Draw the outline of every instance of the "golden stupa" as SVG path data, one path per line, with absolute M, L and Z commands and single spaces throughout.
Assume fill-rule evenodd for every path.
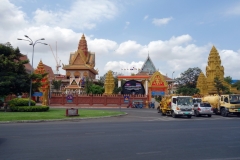
M 105 91 L 104 95 L 105 94 L 112 94 L 114 89 L 114 85 L 115 87 L 114 82 L 114 78 L 111 70 L 109 71 L 108 72 L 106 76 L 104 85 Z
M 206 67 L 206 77 L 203 72 L 201 73 L 200 74 L 197 81 L 197 87 L 200 91 L 201 96 L 202 95 L 211 94 L 217 94 L 217 90 L 214 85 L 214 78 L 217 77 L 218 77 L 220 81 L 222 81 L 224 86 L 228 87 L 232 93 L 239 93 L 239 91 L 235 88 L 231 87 L 231 85 L 224 81 L 224 68 L 221 64 L 221 60 L 218 52 L 214 45 L 210 52 L 208 59 L 208 64 Z

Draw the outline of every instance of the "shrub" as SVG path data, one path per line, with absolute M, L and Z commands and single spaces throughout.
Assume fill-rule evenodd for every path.
M 28 106 L 29 104 L 29 99 L 27 98 L 15 98 L 11 100 L 8 102 L 8 104 L 10 107 L 15 106 Z M 31 106 L 35 106 L 36 105 L 36 101 L 35 103 L 32 99 L 31 102 L 30 100 Z
M 47 106 L 10 106 L 11 111 L 14 112 L 41 112 L 48 111 L 49 109 L 49 107 Z

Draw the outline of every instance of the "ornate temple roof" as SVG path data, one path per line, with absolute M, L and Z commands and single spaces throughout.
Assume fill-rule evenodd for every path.
M 140 70 L 139 74 L 143 73 L 144 72 L 150 74 L 152 74 L 157 71 L 149 55 L 148 56 L 143 65 L 141 69 Z
M 35 71 L 34 72 L 39 74 L 40 73 L 48 73 L 47 78 L 48 76 L 48 80 L 53 80 L 55 77 L 53 71 L 51 67 L 46 65 L 42 62 L 42 61 L 41 59 Z
M 68 65 L 64 65 L 63 63 L 63 69 L 66 70 L 87 70 L 91 71 L 94 75 L 98 74 L 98 71 L 94 69 L 95 65 L 95 53 L 93 53 L 88 51 L 87 42 L 85 38 L 84 34 L 83 34 L 79 42 L 78 46 L 78 50 L 74 52 L 70 53 L 69 59 L 69 63 Z

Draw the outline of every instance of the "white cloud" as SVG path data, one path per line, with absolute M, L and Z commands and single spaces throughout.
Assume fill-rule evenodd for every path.
M 148 19 L 148 15 L 146 15 L 145 17 L 144 15 L 144 20 L 147 20 Z
M 34 16 L 34 20 L 36 24 L 43 24 L 51 26 L 69 27 L 77 29 L 90 29 L 95 28 L 97 24 L 96 23 L 103 21 L 106 19 L 111 19 L 115 17 L 117 15 L 118 11 L 117 7 L 112 1 L 108 0 L 102 0 L 96 1 L 92 0 L 88 0 L 86 1 L 77 1 L 73 3 L 69 11 L 67 10 L 60 11 L 56 12 L 54 12 L 47 10 L 43 10 L 39 9 L 35 11 Z
M 240 3 L 236 3 L 238 4 L 235 4 L 230 8 L 227 9 L 225 13 L 225 14 L 230 15 L 240 15 Z
M 169 18 L 164 18 L 160 19 L 154 18 L 152 22 L 154 25 L 159 26 L 165 25 L 169 23 L 173 18 L 171 17 L 167 17 Z
M 27 42 L 23 41 L 17 41 L 17 38 L 24 38 L 25 34 L 34 40 L 41 38 L 45 38 L 45 42 L 51 45 L 55 53 L 56 49 L 56 40 L 57 42 L 58 57 L 64 64 L 68 64 L 70 52 L 76 51 L 78 47 L 78 43 L 82 35 L 81 32 L 70 29 L 70 27 L 89 29 L 96 26 L 97 24 L 105 19 L 109 19 L 113 18 L 117 15 L 118 11 L 114 3 L 107 1 L 79 1 L 74 3 L 69 11 L 60 11 L 56 12 L 39 9 L 35 11 L 34 21 L 33 22 L 26 17 L 24 12 L 19 8 L 10 3 L 6 0 L 4 0 L 0 6 L 0 29 L 0 43 L 11 42 L 13 47 L 19 47 L 22 53 L 27 54 L 30 60 L 32 55 L 32 46 L 29 46 Z M 104 37 L 97 38 L 92 35 L 85 35 L 88 45 L 89 51 L 95 52 L 96 58 L 96 64 L 95 68 L 98 68 L 100 76 L 104 74 L 109 70 L 126 74 L 131 73 L 120 69 L 131 67 L 141 68 L 149 53 L 150 56 L 156 68 L 160 70 L 164 75 L 167 74 L 170 78 L 174 70 L 174 77 L 176 77 L 186 70 L 191 67 L 200 67 L 205 73 L 205 68 L 207 64 L 208 56 L 212 46 L 212 44 L 208 44 L 201 46 L 195 45 L 193 38 L 187 34 L 186 35 L 174 36 L 166 40 L 161 40 L 151 41 L 146 44 L 139 44 L 139 42 L 131 40 L 127 40 L 119 43 L 111 39 L 104 39 Z M 222 60 L 222 64 L 225 68 L 225 76 L 230 76 L 234 79 L 240 79 L 238 60 L 240 59 L 240 52 L 224 49 L 219 52 Z M 35 68 L 41 59 L 46 65 L 51 66 L 55 71 L 55 60 L 49 47 L 39 44 L 35 45 L 34 64 Z M 159 21 L 155 20 L 158 25 L 162 24 L 166 24 L 173 18 L 165 18 L 165 20 Z M 81 18 L 83 11 L 85 16 Z M 62 69 L 61 73 L 65 73 Z
M 239 65 L 239 61 L 238 61 L 240 58 L 240 52 L 235 52 L 232 50 L 220 50 L 219 52 L 222 64 L 223 65 L 225 70 L 224 69 L 225 77 L 227 76 L 231 76 L 234 80 L 235 79 L 238 77 L 238 79 L 240 79 L 239 75 L 240 75 Z
M 139 71 L 137 70 L 129 70 L 134 68 L 138 69 L 141 68 L 144 62 L 142 61 L 137 62 L 133 61 L 132 62 L 118 61 L 111 61 L 107 62 L 107 63 L 104 68 L 105 73 L 110 70 L 120 73 L 127 74 L 136 73 Z
M 4 31 L 5 32 L 11 30 L 22 28 L 27 25 L 27 21 L 25 20 L 26 16 L 25 13 L 20 10 L 21 9 L 17 7 L 11 3 L 7 0 L 3 0 L 1 1 L 0 10 L 0 29 Z
M 92 51 L 92 52 L 96 52 L 97 54 L 102 56 L 103 55 L 105 54 L 106 56 L 109 52 L 110 53 L 114 52 L 117 47 L 118 46 L 116 42 L 110 40 L 104 39 L 98 39 L 94 38 L 96 39 L 87 38 L 88 49 Z
M 120 44 L 118 48 L 116 50 L 116 54 L 125 55 L 130 55 L 128 54 L 132 55 L 137 53 L 142 47 L 140 44 L 138 44 L 134 41 L 129 40 L 129 41 L 124 42 Z
M 130 24 L 131 23 L 127 21 L 126 23 L 125 21 L 125 27 L 123 28 L 127 29 Z

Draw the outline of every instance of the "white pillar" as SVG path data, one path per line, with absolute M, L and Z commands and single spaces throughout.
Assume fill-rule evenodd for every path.
M 118 80 L 118 87 L 121 87 L 121 80 Z
M 148 80 L 146 78 L 145 83 L 145 92 L 146 90 L 145 95 L 149 94 L 148 93 Z

